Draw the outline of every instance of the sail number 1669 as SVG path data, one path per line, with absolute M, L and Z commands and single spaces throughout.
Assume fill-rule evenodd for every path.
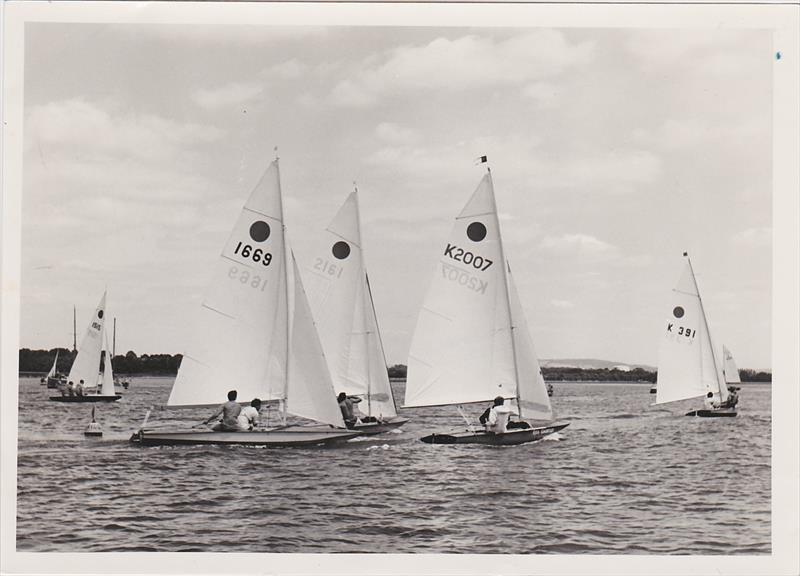
M 235 248 L 234 253 L 242 256 L 242 257 L 251 259 L 255 262 L 260 263 L 264 266 L 269 266 L 272 259 L 272 254 L 268 252 L 264 252 L 259 248 L 254 248 L 248 244 L 244 244 L 240 241 Z

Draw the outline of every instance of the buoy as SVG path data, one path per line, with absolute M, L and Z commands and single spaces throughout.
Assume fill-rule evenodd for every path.
M 100 424 L 96 422 L 95 417 L 95 409 L 93 406 L 92 411 L 92 421 L 89 423 L 84 432 L 84 435 L 88 437 L 101 437 L 103 434 Z

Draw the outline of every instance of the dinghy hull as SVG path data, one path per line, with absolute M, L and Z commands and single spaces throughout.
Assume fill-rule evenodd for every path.
M 325 445 L 345 441 L 358 435 L 355 431 L 332 429 L 324 430 L 295 428 L 258 431 L 241 432 L 186 431 L 178 432 L 161 432 L 142 430 L 135 432 L 130 439 L 132 443 L 144 446 L 201 445 L 236 445 L 282 447 Z
M 60 378 L 48 377 L 46 381 L 47 388 L 52 389 L 57 389 L 58 387 L 66 382 L 64 379 Z
M 687 413 L 686 412 L 686 416 L 707 417 L 736 417 L 738 412 L 731 410 L 695 410 Z
M 384 433 L 400 427 L 410 420 L 407 418 L 397 417 L 392 419 L 381 422 L 371 422 L 359 424 L 350 429 L 358 432 L 362 435 L 374 435 Z
M 121 399 L 121 395 L 106 396 L 100 395 L 87 395 L 83 396 L 55 396 L 49 397 L 50 401 L 69 403 L 82 403 L 105 402 L 112 402 Z
M 517 445 L 535 441 L 566 428 L 570 423 L 563 423 L 550 426 L 524 429 L 510 430 L 503 434 L 493 434 L 482 431 L 473 433 L 468 431 L 450 434 L 434 434 L 421 438 L 422 442 L 433 444 L 466 444 L 503 445 Z

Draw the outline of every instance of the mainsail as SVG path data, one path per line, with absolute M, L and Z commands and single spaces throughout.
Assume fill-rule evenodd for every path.
M 439 260 L 415 330 L 410 349 L 405 406 L 426 406 L 489 401 L 498 396 L 517 400 L 517 411 L 523 416 L 538 419 L 552 419 L 552 411 L 515 285 L 507 274 L 491 176 L 487 173 L 456 220 Z
M 723 364 L 724 380 L 728 383 L 736 384 L 741 382 L 739 372 L 734 360 L 733 356 L 729 349 L 725 346 L 723 346 Z
M 70 370 L 67 381 L 72 382 L 77 386 L 83 381 L 83 387 L 90 387 L 96 385 L 100 362 L 103 339 L 102 338 L 104 328 L 105 316 L 106 293 L 104 292 L 85 334 L 81 342 L 80 348 Z
M 326 230 L 323 241 L 312 263 L 307 269 L 309 299 L 317 324 L 336 392 L 364 396 L 365 402 L 358 407 L 368 415 L 387 417 L 397 416 L 392 395 L 370 289 L 363 260 L 357 192 L 353 191 L 348 197 Z
M 702 396 L 706 396 L 708 392 L 712 392 L 717 400 L 724 402 L 728 396 L 727 388 L 720 364 L 716 357 L 708 323 L 691 263 L 687 255 L 685 266 L 679 281 L 672 293 L 670 304 L 670 314 L 665 324 L 659 352 L 656 404 L 660 404 Z
M 211 284 L 198 311 L 197 325 L 189 342 L 167 404 L 171 406 L 216 405 L 224 401 L 226 389 L 236 389 L 240 400 L 258 398 L 265 400 L 285 398 L 288 351 L 288 317 L 286 261 L 282 203 L 277 159 L 268 168 L 246 202 L 215 266 Z

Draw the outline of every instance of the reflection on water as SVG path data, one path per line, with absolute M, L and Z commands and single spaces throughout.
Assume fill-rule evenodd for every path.
M 555 384 L 553 403 L 559 417 L 572 423 L 565 431 L 537 443 L 513 447 L 431 446 L 417 441 L 422 434 L 465 425 L 454 407 L 402 410 L 412 420 L 397 433 L 357 439 L 335 449 L 266 449 L 247 447 L 135 447 L 127 442 L 150 406 L 166 402 L 172 378 L 134 378 L 120 403 L 95 405 L 104 433 L 103 439 L 85 439 L 82 432 L 91 418 L 91 405 L 68 405 L 45 401 L 51 393 L 34 378 L 22 378 L 19 393 L 17 549 L 24 551 L 150 551 L 415 553 L 766 554 L 770 552 L 770 387 L 743 384 L 737 419 L 688 418 L 681 415 L 700 401 L 653 408 L 648 384 Z M 153 411 L 149 425 L 196 424 L 211 412 L 207 410 Z M 396 392 L 401 399 L 403 383 L 396 383 Z M 483 407 L 472 407 L 476 417 Z

